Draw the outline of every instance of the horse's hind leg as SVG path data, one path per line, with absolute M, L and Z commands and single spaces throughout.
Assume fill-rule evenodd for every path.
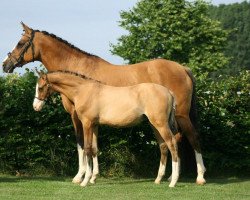
M 204 178 L 204 174 L 206 170 L 204 165 L 203 162 L 200 145 L 198 134 L 192 124 L 189 118 L 189 117 L 180 116 L 176 116 L 176 121 L 177 119 L 178 124 L 188 139 L 195 152 L 195 156 L 197 165 L 197 176 L 196 183 L 202 185 L 206 183 L 205 179 Z
M 97 155 L 98 151 L 98 144 L 97 146 L 98 142 L 97 140 L 98 136 L 98 127 L 94 127 L 93 130 L 93 141 L 92 145 L 93 161 L 93 172 L 92 176 L 90 180 L 90 183 L 94 184 L 98 174 L 99 174 L 99 170 L 98 159 Z

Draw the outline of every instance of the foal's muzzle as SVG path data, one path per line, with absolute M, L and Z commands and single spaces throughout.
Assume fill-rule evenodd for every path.
M 33 107 L 35 111 L 41 111 L 45 103 L 45 101 L 43 100 L 41 100 L 37 98 L 35 98 L 33 103 Z

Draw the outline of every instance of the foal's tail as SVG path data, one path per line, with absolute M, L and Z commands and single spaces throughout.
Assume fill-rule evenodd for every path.
M 169 126 L 173 134 L 175 135 L 178 131 L 177 123 L 175 119 L 175 114 L 176 106 L 175 99 L 172 93 L 173 92 L 170 92 L 172 97 L 171 109 L 169 117 Z

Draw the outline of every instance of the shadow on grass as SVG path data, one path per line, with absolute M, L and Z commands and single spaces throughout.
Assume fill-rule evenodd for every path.
M 205 177 L 206 181 L 206 184 L 204 185 L 209 184 L 220 184 L 218 185 L 227 184 L 237 183 L 246 182 L 250 182 L 250 177 L 244 177 L 246 178 L 240 177 Z M 179 183 L 194 183 L 195 185 L 195 178 L 180 178 L 178 182 Z
M 71 178 L 69 177 L 65 177 L 59 176 L 55 177 L 55 176 L 51 177 L 41 176 L 27 176 L 29 177 L 23 176 L 19 177 L 6 175 L 0 175 L 0 183 L 13 183 L 17 182 L 36 181 L 46 181 L 67 182 L 71 182 Z M 143 183 L 150 183 L 154 184 L 154 179 L 152 178 L 146 178 L 148 179 L 142 178 L 121 178 L 117 177 L 113 178 L 108 178 L 98 177 L 97 180 L 97 184 L 106 185 L 125 185 Z M 218 177 L 220 178 L 214 177 L 208 177 L 206 178 L 207 184 L 216 184 L 220 185 L 238 183 L 246 182 L 250 182 L 250 177 L 245 178 L 231 177 Z M 183 178 L 181 177 L 178 182 L 179 183 L 190 184 L 194 184 L 195 186 L 195 179 L 193 178 Z M 168 184 L 167 178 L 163 178 L 162 184 Z
M 19 177 L 15 176 L 5 176 L 1 175 L 0 178 L 0 183 L 5 182 L 5 183 L 10 182 L 18 182 L 31 181 L 35 181 L 33 180 L 38 181 L 64 181 L 68 178 L 62 177 L 44 177 L 40 176 L 36 177 L 28 176 L 30 177 L 23 176 Z

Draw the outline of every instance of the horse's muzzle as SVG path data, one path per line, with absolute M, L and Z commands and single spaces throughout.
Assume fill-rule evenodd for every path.
M 3 71 L 6 73 L 12 73 L 14 71 L 15 67 L 12 62 L 5 62 L 1 65 L 3 66 Z

